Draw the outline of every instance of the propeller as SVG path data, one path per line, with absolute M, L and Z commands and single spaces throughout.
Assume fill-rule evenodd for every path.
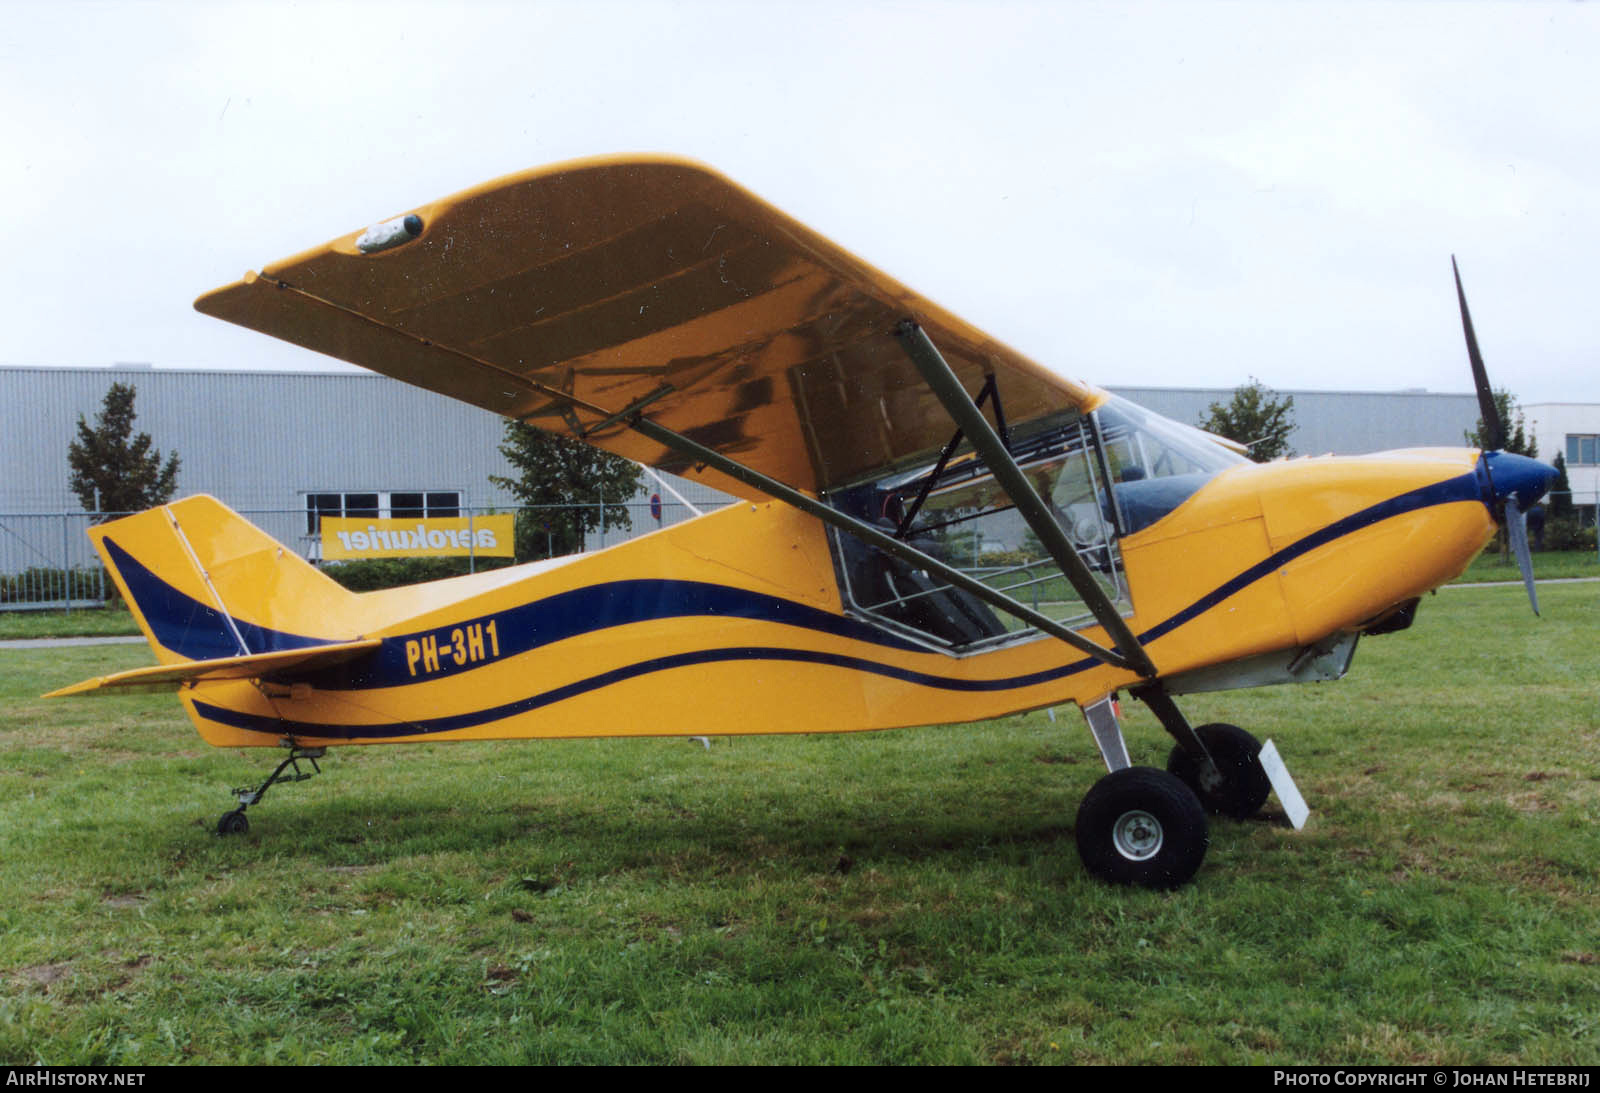
M 1480 410 L 1483 447 L 1480 460 L 1491 496 L 1500 503 L 1496 517 L 1505 528 L 1535 614 L 1539 614 L 1527 528 L 1527 511 L 1546 493 L 1556 477 L 1555 469 L 1532 459 L 1503 451 L 1507 434 L 1486 370 L 1475 334 L 1456 259 L 1452 254 L 1452 265 L 1462 322 Z
M 1505 500 L 1505 525 L 1535 616 L 1539 614 L 1527 529 L 1527 514 L 1521 510 L 1515 494 L 1509 494 Z

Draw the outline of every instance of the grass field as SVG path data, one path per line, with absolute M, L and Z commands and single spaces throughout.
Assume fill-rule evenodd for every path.
M 118 606 L 66 611 L 53 610 L 0 612 L 0 640 L 29 639 L 60 637 L 134 635 L 139 633 L 138 626 L 127 608 Z
M 1584 577 L 1600 577 L 1600 557 L 1593 551 L 1533 552 L 1534 571 L 1536 580 Z M 1520 572 L 1513 557 L 1503 558 L 1495 552 L 1490 551 L 1479 555 L 1454 583 L 1479 583 L 1484 582 L 1521 581 Z
M 1364 641 L 1344 682 L 1190 698 L 1194 720 L 1231 719 L 1277 741 L 1314 810 L 1304 832 L 1287 829 L 1273 800 L 1261 821 L 1214 823 L 1210 855 L 1195 884 L 1169 894 L 1107 888 L 1082 874 L 1071 839 L 1074 808 L 1100 772 L 1077 711 L 875 735 L 719 741 L 709 750 L 677 739 L 347 749 L 329 754 L 322 778 L 272 791 L 238 840 L 211 834 L 231 787 L 261 777 L 274 755 L 206 748 L 166 695 L 42 702 L 33 696 L 70 680 L 149 662 L 141 646 L 0 652 L 0 1063 L 332 1062 L 1217 1062 L 1600 1063 L 1600 646 L 1600 584 L 1541 588 L 1545 618 L 1533 619 L 1520 588 L 1452 589 L 1427 600 L 1412 631 Z M 1167 739 L 1142 709 L 1128 716 L 1134 761 L 1160 764 Z

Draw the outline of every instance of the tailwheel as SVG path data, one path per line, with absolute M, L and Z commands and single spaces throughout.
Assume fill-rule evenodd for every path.
M 1176 888 L 1189 881 L 1200 867 L 1209 843 L 1206 815 L 1193 791 L 1174 775 L 1148 767 L 1128 767 L 1104 776 L 1085 796 L 1078 810 L 1075 835 L 1082 862 L 1091 874 L 1107 882 L 1157 889 Z
M 249 831 L 249 823 L 244 810 L 260 801 L 272 786 L 288 782 L 304 781 L 321 772 L 317 760 L 325 755 L 324 747 L 305 748 L 289 743 L 289 754 L 260 785 L 234 788 L 233 793 L 240 806 L 222 815 L 217 824 L 216 831 L 219 836 L 242 835 Z M 303 769 L 301 763 L 309 763 L 310 770 Z
M 1259 760 L 1262 743 L 1246 730 L 1232 724 L 1212 723 L 1194 730 L 1215 764 L 1219 777 L 1205 777 L 1202 764 L 1180 746 L 1173 749 L 1167 763 L 1167 770 L 1188 785 L 1208 811 L 1241 820 L 1255 815 L 1262 807 L 1271 791 L 1271 784 Z

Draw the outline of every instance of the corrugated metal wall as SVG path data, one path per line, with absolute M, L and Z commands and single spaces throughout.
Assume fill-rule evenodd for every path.
M 237 509 L 303 510 L 307 492 L 459 491 L 465 506 L 510 505 L 511 497 L 489 485 L 489 475 L 509 475 L 510 469 L 498 451 L 504 420 L 495 414 L 372 374 L 156 370 L 144 366 L 103 369 L 0 367 L 0 512 L 77 512 L 80 504 L 68 485 L 67 453 L 80 414 L 92 423 L 113 381 L 137 387 L 135 432 L 146 432 L 163 453 L 176 449 L 180 458 L 179 495 L 209 492 Z M 719 503 L 727 498 L 702 486 L 674 478 L 673 483 L 691 502 Z M 656 489 L 647 481 L 641 500 Z
M 136 430 L 149 433 L 162 452 L 177 449 L 182 460 L 179 493 L 210 492 L 237 509 L 303 510 L 305 492 L 459 490 L 467 506 L 506 505 L 511 499 L 489 486 L 488 476 L 509 473 L 498 448 L 503 424 L 496 415 L 389 379 L 369 374 L 160 370 L 141 366 L 103 369 L 0 367 L 0 512 L 76 512 L 79 503 L 68 487 L 67 451 L 80 413 L 92 421 L 111 382 L 131 383 L 138 389 Z M 1290 441 L 1298 454 L 1353 453 L 1423 445 L 1459 446 L 1478 416 L 1474 396 L 1402 392 L 1356 393 L 1292 391 L 1297 428 Z M 1194 424 L 1212 402 L 1231 398 L 1230 389 L 1117 388 L 1113 391 L 1173 419 Z M 718 502 L 722 496 L 694 483 L 674 481 L 691 501 Z M 647 479 L 642 497 L 657 491 Z
M 68 487 L 67 451 L 79 414 L 92 421 L 111 382 L 136 386 L 136 430 L 149 433 L 162 452 L 177 449 L 181 460 L 179 493 L 211 492 L 236 508 L 299 508 L 305 491 L 396 489 L 460 490 L 467 504 L 489 504 L 507 500 L 490 491 L 487 476 L 507 472 L 497 448 L 501 425 L 494 415 L 382 377 L 359 374 L 173 371 L 148 369 L 0 368 L 0 464 L 6 472 L 0 486 L 0 511 L 75 511 L 79 503 Z
M 1425 446 L 1464 447 L 1464 434 L 1475 427 L 1479 413 L 1475 395 L 1404 391 L 1392 392 L 1340 392 L 1289 390 L 1273 392 L 1274 397 L 1293 396 L 1292 417 L 1297 427 L 1289 435 L 1289 444 L 1296 455 L 1357 454 Z M 1225 404 L 1233 398 L 1233 388 L 1148 388 L 1119 386 L 1106 389 L 1167 418 L 1194 425 L 1207 416 L 1210 404 L 1217 402 Z

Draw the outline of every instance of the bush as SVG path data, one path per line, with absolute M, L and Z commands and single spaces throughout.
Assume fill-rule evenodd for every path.
M 1576 516 L 1564 516 L 1559 518 L 1548 520 L 1544 529 L 1543 542 L 1543 549 L 1547 551 L 1572 551 L 1585 550 L 1591 552 L 1596 551 L 1596 527 L 1582 527 Z
M 323 572 L 351 591 L 362 592 L 422 583 L 463 575 L 469 572 L 470 559 L 451 557 L 423 557 L 419 558 L 377 559 L 337 562 L 324 565 Z M 511 558 L 479 558 L 476 567 L 477 572 L 513 565 Z
M 97 599 L 114 599 L 117 595 L 115 586 L 109 576 L 101 576 L 103 572 L 99 566 L 81 566 L 68 569 L 44 567 L 31 567 L 17 574 L 0 575 L 0 603 L 30 603 L 58 601 L 69 597 L 74 600 Z
M 1039 555 L 1020 550 L 1011 550 L 1007 551 L 990 551 L 982 553 L 978 560 L 980 566 L 989 567 L 1013 567 L 1044 560 Z

